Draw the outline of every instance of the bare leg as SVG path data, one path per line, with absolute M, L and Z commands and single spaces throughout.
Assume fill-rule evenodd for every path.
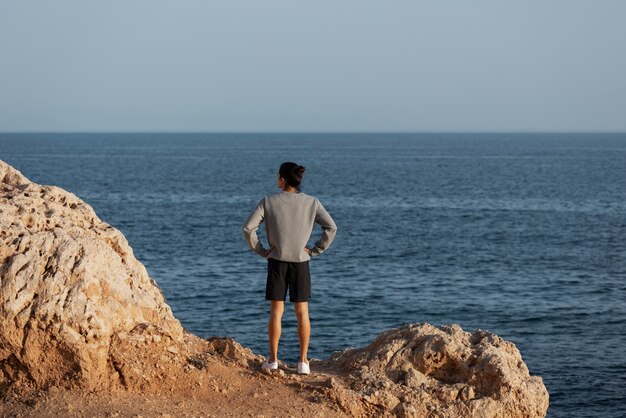
M 307 357 L 307 353 L 309 344 L 310 334 L 310 323 L 308 311 L 308 302 L 294 302 L 295 311 L 298 321 L 298 334 L 300 345 L 300 362 L 308 362 Z
M 271 301 L 271 305 L 270 318 L 268 324 L 268 328 L 270 352 L 270 357 L 269 361 L 272 362 L 277 360 L 277 355 L 279 342 L 281 334 L 281 323 L 282 317 L 284 310 L 284 301 Z

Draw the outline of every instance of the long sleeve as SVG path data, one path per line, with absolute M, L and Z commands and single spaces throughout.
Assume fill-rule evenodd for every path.
M 319 240 L 315 244 L 311 252 L 311 256 L 317 256 L 326 250 L 334 240 L 336 234 L 337 228 L 335 223 L 330 215 L 319 201 L 318 199 L 315 218 L 315 222 L 321 225 L 322 229 L 322 234 Z
M 265 213 L 264 206 L 264 199 L 262 199 L 250 214 L 244 224 L 243 229 L 243 235 L 249 246 L 254 252 L 263 257 L 267 254 L 267 250 L 264 248 L 259 240 L 256 232 L 263 221 Z

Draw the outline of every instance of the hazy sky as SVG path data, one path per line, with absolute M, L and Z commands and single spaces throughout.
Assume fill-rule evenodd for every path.
M 361 131 L 626 131 L 626 0 L 518 0 L 470 1 L 266 0 L 178 1 L 142 0 L 12 0 L 0 0 L 0 131 Z

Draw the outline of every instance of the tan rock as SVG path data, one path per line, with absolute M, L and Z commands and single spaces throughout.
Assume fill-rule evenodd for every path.
M 439 328 L 426 323 L 415 323 L 382 333 L 367 347 L 360 349 L 349 349 L 338 353 L 322 363 L 327 367 L 342 368 L 349 376 L 357 370 L 367 369 L 371 379 L 360 380 L 361 385 L 371 380 L 390 378 L 398 384 L 386 390 L 404 402 L 395 408 L 395 413 L 402 416 L 422 415 L 425 405 L 435 408 L 427 413 L 436 416 L 509 417 L 544 417 L 547 411 L 549 396 L 541 378 L 530 375 L 520 353 L 512 342 L 506 341 L 492 333 L 482 330 L 471 333 L 464 331 L 456 324 Z
M 417 370 L 411 367 L 409 367 L 407 372 L 405 376 L 405 385 L 413 388 L 417 388 L 424 384 L 429 384 L 428 378 L 424 374 Z
M 68 380 L 90 388 L 107 387 L 114 379 L 115 352 L 111 344 L 116 333 L 121 338 L 139 324 L 150 324 L 177 344 L 183 342 L 183 328 L 174 317 L 155 281 L 149 277 L 143 265 L 136 260 L 126 239 L 119 231 L 99 219 L 92 209 L 75 195 L 57 187 L 32 183 L 17 170 L 0 160 L 0 358 L 5 370 L 4 380 L 14 381 L 25 378 L 41 386 Z

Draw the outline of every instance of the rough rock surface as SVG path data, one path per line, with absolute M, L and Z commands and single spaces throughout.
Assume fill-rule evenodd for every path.
M 258 413 L 303 416 L 509 417 L 545 417 L 549 397 L 540 377 L 531 376 L 514 344 L 486 331 L 465 332 L 457 325 L 438 328 L 428 324 L 412 324 L 380 334 L 367 348 L 344 350 L 323 361 L 311 360 L 312 376 L 297 376 L 294 365 L 281 364 L 278 373 L 264 374 L 260 368 L 263 358 L 229 338 L 202 339 L 187 332 L 174 317 L 155 281 L 150 278 L 121 233 L 98 218 L 91 207 L 71 193 L 57 187 L 34 184 L 13 168 L 0 160 L 0 399 L 0 414 L 43 416 L 102 414 L 157 413 L 158 409 L 193 415 L 208 409 L 216 416 L 240 416 Z M 123 403 L 117 389 L 140 396 L 157 395 L 155 406 Z M 107 394 L 92 404 L 82 402 L 87 392 Z M 192 409 L 180 409 L 190 397 L 195 402 Z M 78 405 L 75 410 L 63 409 L 65 404 Z
M 153 334 L 156 342 L 152 351 L 166 356 L 183 344 L 183 328 L 173 315 L 156 283 L 148 275 L 143 265 L 135 259 L 126 239 L 119 231 L 99 219 L 91 207 L 73 194 L 60 188 L 33 183 L 16 170 L 0 160 L 0 384 L 25 379 L 40 387 L 65 382 L 95 389 L 106 387 L 124 378 L 122 368 L 129 358 L 118 351 L 125 345 L 137 343 L 146 331 Z
M 478 330 L 473 333 L 465 332 L 456 324 L 439 328 L 426 323 L 415 323 L 382 333 L 367 347 L 360 349 L 348 349 L 333 355 L 327 362 L 346 371 L 351 377 L 351 387 L 369 397 L 369 401 L 380 406 L 382 412 L 392 412 L 398 416 L 411 417 L 445 416 L 450 417 L 540 417 L 546 416 L 549 400 L 548 393 L 540 377 L 529 375 L 529 371 L 515 345 L 490 332 Z

